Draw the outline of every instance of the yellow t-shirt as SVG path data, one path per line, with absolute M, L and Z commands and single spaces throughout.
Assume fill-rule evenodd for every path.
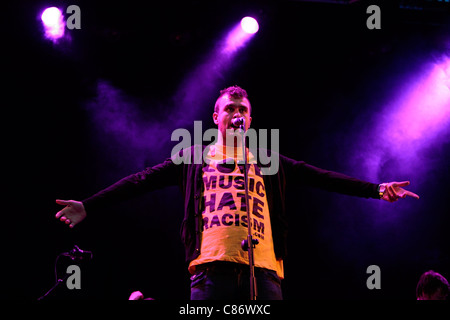
M 202 218 L 203 222 L 202 237 L 200 255 L 189 264 L 189 271 L 194 274 L 196 265 L 214 261 L 224 261 L 248 264 L 248 252 L 241 249 L 242 240 L 247 239 L 248 229 L 248 223 L 245 199 L 244 178 L 244 169 L 242 153 L 242 148 L 228 148 L 227 153 L 223 146 L 214 145 L 210 148 L 206 160 L 208 164 L 203 169 L 203 181 L 204 185 Z M 276 259 L 274 251 L 270 218 L 263 178 L 252 154 L 249 152 L 249 170 L 248 174 L 249 198 L 252 234 L 253 238 L 260 240 L 254 249 L 254 256 L 255 266 L 276 271 L 279 278 L 284 278 L 283 261 Z

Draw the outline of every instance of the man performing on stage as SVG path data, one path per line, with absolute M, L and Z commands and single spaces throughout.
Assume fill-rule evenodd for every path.
M 286 255 L 286 234 L 285 189 L 292 183 L 300 183 L 344 194 L 393 202 L 408 196 L 419 199 L 418 195 L 402 188 L 409 185 L 409 181 L 376 184 L 360 180 L 335 172 L 324 170 L 279 154 L 277 171 L 270 174 L 264 174 L 260 163 L 253 152 L 248 152 L 248 201 L 251 216 L 248 220 L 245 197 L 242 142 L 233 135 L 236 119 L 243 118 L 246 132 L 250 126 L 252 107 L 245 90 L 237 86 L 232 86 L 221 91 L 214 108 L 213 119 L 218 128 L 217 142 L 207 148 L 198 145 L 182 150 L 160 164 L 124 178 L 109 187 L 82 201 L 66 200 L 55 200 L 58 204 L 66 206 L 55 216 L 72 228 L 79 223 L 89 214 L 95 214 L 96 209 L 153 190 L 171 185 L 180 185 L 184 201 L 184 216 L 181 233 L 191 276 L 191 300 L 220 299 L 249 299 L 249 262 L 247 252 L 242 249 L 241 241 L 247 238 L 247 229 L 250 222 L 254 238 L 259 242 L 254 249 L 254 260 L 258 299 L 267 300 L 282 299 L 281 281 L 284 277 L 283 259 Z M 192 161 L 193 157 L 201 157 L 202 161 Z

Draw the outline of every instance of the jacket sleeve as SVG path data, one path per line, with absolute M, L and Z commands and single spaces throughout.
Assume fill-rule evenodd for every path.
M 162 188 L 168 186 L 180 184 L 182 165 L 176 165 L 171 157 L 163 162 L 152 167 L 149 167 L 142 171 L 128 176 L 120 180 L 101 191 L 82 201 L 87 212 L 123 201 L 145 193 L 146 192 Z
M 379 199 L 378 188 L 378 184 L 373 183 L 361 180 L 339 173 L 319 168 L 308 164 L 303 161 L 299 161 L 280 155 L 280 159 L 286 172 L 286 176 L 288 180 L 296 179 L 298 183 L 320 188 L 325 190 L 353 196 Z

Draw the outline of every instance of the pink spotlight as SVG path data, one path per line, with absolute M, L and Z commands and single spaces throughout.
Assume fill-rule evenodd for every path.
M 51 7 L 44 10 L 41 16 L 41 19 L 46 27 L 53 27 L 58 25 L 62 17 L 62 13 L 61 12 L 58 8 L 54 7 Z
M 240 48 L 244 46 L 247 41 L 257 32 L 259 28 L 258 24 L 254 18 L 250 17 L 245 17 L 239 22 L 241 23 L 236 24 L 234 28 L 228 33 L 222 53 L 227 54 L 231 54 L 235 52 Z
M 64 34 L 65 23 L 64 23 L 62 11 L 56 7 L 51 7 L 44 10 L 41 16 L 42 21 L 45 29 L 45 36 L 55 42 L 57 39 L 61 38 Z
M 241 27 L 243 31 L 249 34 L 253 34 L 257 32 L 259 30 L 259 26 L 257 21 L 253 18 L 248 16 L 246 17 L 244 17 L 241 21 Z

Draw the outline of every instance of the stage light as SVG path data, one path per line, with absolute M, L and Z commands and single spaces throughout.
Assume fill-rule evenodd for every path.
M 259 30 L 259 26 L 257 20 L 251 17 L 246 16 L 248 17 L 244 17 L 241 21 L 241 27 L 243 31 L 249 34 L 253 34 L 257 32 Z
M 430 140 L 436 140 L 442 136 L 441 131 L 448 130 L 448 125 L 450 122 L 450 92 L 446 82 L 446 72 L 448 61 L 432 64 L 428 72 L 418 80 L 416 85 L 412 87 L 409 91 L 404 90 L 406 94 L 398 103 L 398 109 L 391 114 L 391 120 L 388 131 L 391 135 L 391 141 L 395 149 L 402 150 L 406 147 L 412 144 L 416 147 L 430 142 Z
M 54 7 L 51 7 L 44 10 L 41 16 L 41 19 L 45 26 L 49 27 L 53 27 L 58 25 L 62 17 L 62 13 L 61 12 L 58 8 Z
M 45 34 L 46 38 L 51 39 L 49 40 L 55 41 L 60 38 L 64 35 L 65 23 L 64 23 L 62 11 L 56 7 L 51 7 L 44 10 L 41 16 L 41 19 L 45 29 Z
M 246 44 L 248 40 L 252 38 L 259 28 L 257 21 L 253 17 L 245 17 L 231 29 L 227 36 L 223 47 L 222 54 L 228 55 L 234 54 L 237 50 L 241 48 Z

